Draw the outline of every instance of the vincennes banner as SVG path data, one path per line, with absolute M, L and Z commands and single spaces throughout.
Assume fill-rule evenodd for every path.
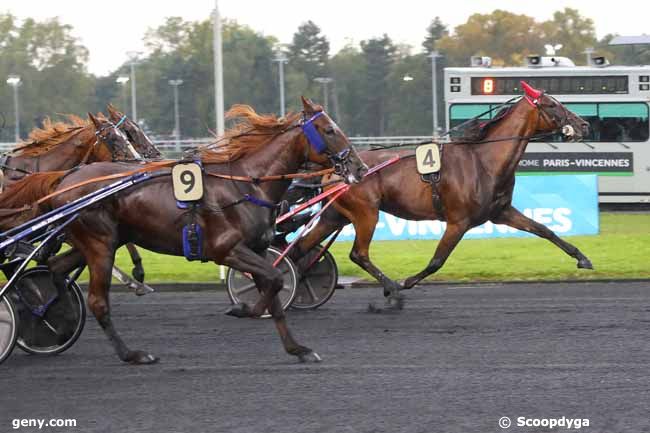
M 517 176 L 513 200 L 513 205 L 527 216 L 548 227 L 560 236 L 583 235 L 595 235 L 599 233 L 598 191 L 596 175 L 583 175 Z M 438 221 L 407 221 L 381 211 L 373 240 L 441 239 L 446 223 Z M 535 236 L 506 226 L 488 222 L 480 226 L 474 228 L 464 235 L 464 239 L 474 239 L 504 237 L 516 237 Z M 336 241 L 350 241 L 354 239 L 354 230 L 352 225 L 347 225 Z

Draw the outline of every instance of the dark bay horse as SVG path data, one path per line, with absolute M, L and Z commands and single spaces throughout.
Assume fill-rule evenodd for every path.
M 233 306 L 227 313 L 237 317 L 258 317 L 268 309 L 271 313 L 286 351 L 304 361 L 316 361 L 320 359 L 312 350 L 297 343 L 291 335 L 280 303 L 276 295 L 283 285 L 282 274 L 262 257 L 273 237 L 276 206 L 290 184 L 288 180 L 256 184 L 218 178 L 212 175 L 243 175 L 258 178 L 297 172 L 306 160 L 334 168 L 348 182 L 358 182 L 367 169 L 350 145 L 346 136 L 321 108 L 307 100 L 303 100 L 303 112 L 282 118 L 258 115 L 248 106 L 235 106 L 229 113 L 241 122 L 226 134 L 226 142 L 214 151 L 205 151 L 200 154 L 204 167 L 205 194 L 195 215 L 203 231 L 203 259 L 228 266 L 251 274 L 262 295 L 258 303 L 252 306 L 242 304 Z M 66 272 L 65 266 L 77 267 L 77 260 L 86 260 L 90 274 L 88 304 L 122 361 L 138 364 L 155 363 L 155 357 L 143 351 L 129 349 L 119 336 L 112 323 L 108 296 L 115 251 L 123 243 L 132 242 L 158 253 L 183 256 L 182 229 L 188 210 L 179 209 L 173 194 L 170 176 L 153 178 L 134 188 L 127 190 L 84 212 L 65 230 L 76 252 L 53 258 L 52 268 Z M 38 174 L 30 176 L 0 196 L 0 203 L 16 208 L 34 202 L 37 198 L 86 180 L 109 174 L 132 171 L 135 165 L 122 163 L 98 163 L 81 167 L 71 172 Z M 97 189 L 103 182 L 70 190 L 48 200 L 42 210 L 53 209 Z
M 442 151 L 441 178 L 435 186 L 423 181 L 418 173 L 412 151 L 397 152 L 404 159 L 353 186 L 326 211 L 312 231 L 298 243 L 294 258 L 309 250 L 336 230 L 351 222 L 357 234 L 350 254 L 350 259 L 383 284 L 385 296 L 399 300 L 399 290 L 411 288 L 422 279 L 440 269 L 463 236 L 468 230 L 489 220 L 498 224 L 505 224 L 549 240 L 577 261 L 578 268 L 592 268 L 592 264 L 576 247 L 561 239 L 545 226 L 527 217 L 512 206 L 512 196 L 515 183 L 515 171 L 531 136 L 562 132 L 579 140 L 587 131 L 588 124 L 553 98 L 523 83 L 527 94 L 501 116 L 482 126 L 472 140 L 445 144 Z M 408 220 L 442 220 L 447 222 L 446 229 L 429 264 L 419 273 L 406 279 L 402 287 L 381 272 L 369 259 L 369 247 L 380 210 Z M 382 151 L 360 152 L 363 161 L 372 166 L 395 156 L 396 152 Z M 431 197 L 435 191 L 439 199 Z

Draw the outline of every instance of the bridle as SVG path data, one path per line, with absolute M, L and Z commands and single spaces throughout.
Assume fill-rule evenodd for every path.
M 149 138 L 142 132 L 149 141 L 150 145 L 148 144 L 145 146 L 144 153 L 139 152 L 133 145 L 135 141 L 127 129 L 125 129 L 125 121 L 127 117 L 125 113 L 114 127 L 121 129 L 120 130 L 127 136 L 129 143 L 129 148 L 136 160 L 145 160 L 161 158 L 162 157 L 161 153 L 157 150 Z
M 124 137 L 127 144 L 127 148 L 131 154 L 135 159 L 142 160 L 142 158 L 129 141 L 124 132 L 120 128 L 127 116 L 123 115 L 121 119 L 115 124 L 111 120 L 106 120 L 106 125 L 96 130 L 95 133 L 96 139 L 92 146 L 90 146 L 79 165 L 86 164 L 99 142 L 102 141 L 106 143 L 108 141 L 108 137 L 102 135 L 104 131 L 112 129 L 119 132 Z M 112 162 L 120 161 L 120 155 L 116 155 L 115 150 L 111 149 Z
M 300 126 L 304 135 L 314 151 L 318 154 L 325 154 L 331 162 L 334 169 L 334 173 L 340 176 L 347 176 L 349 173 L 348 163 L 351 153 L 351 147 L 348 147 L 339 152 L 335 153 L 331 152 L 327 147 L 325 141 L 314 125 L 314 121 L 326 113 L 320 111 L 308 118 L 304 111 L 300 121 Z
M 545 119 L 549 125 L 559 125 L 552 133 L 554 134 L 560 132 L 566 137 L 571 138 L 575 137 L 575 129 L 569 124 L 568 119 L 569 117 L 567 109 L 558 101 L 554 97 L 547 95 L 542 91 L 537 99 L 532 99 L 527 96 L 524 96 L 528 102 L 538 109 L 539 117 Z M 552 106 L 542 104 L 541 99 L 545 96 L 555 102 L 557 106 L 562 107 L 564 117 L 562 117 L 554 110 L 548 111 L 544 108 Z

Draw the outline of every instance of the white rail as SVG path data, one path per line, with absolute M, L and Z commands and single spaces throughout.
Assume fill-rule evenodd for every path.
M 414 145 L 422 141 L 429 140 L 431 136 L 389 136 L 385 137 L 350 137 L 350 140 L 354 146 L 361 149 L 373 146 L 388 146 L 393 147 Z M 208 144 L 214 142 L 215 138 L 204 138 L 184 139 L 180 141 L 178 146 L 175 140 L 161 140 L 155 141 L 155 144 L 166 157 L 178 157 L 185 150 Z M 15 143 L 0 143 L 0 152 L 5 152 L 14 148 Z

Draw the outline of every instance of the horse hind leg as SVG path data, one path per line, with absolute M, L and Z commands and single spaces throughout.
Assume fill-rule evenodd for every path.
M 529 218 L 513 207 L 509 207 L 502 212 L 498 217 L 492 220 L 498 224 L 505 224 L 517 229 L 531 233 L 548 240 L 558 247 L 567 254 L 577 260 L 577 267 L 583 269 L 593 269 L 592 263 L 578 248 L 557 236 L 554 232 L 544 225 Z
M 117 332 L 112 322 L 110 313 L 109 294 L 111 279 L 111 269 L 114 263 L 115 249 L 99 239 L 86 237 L 80 242 L 72 243 L 79 248 L 86 260 L 89 268 L 90 278 L 87 303 L 89 308 L 92 312 L 121 360 L 133 364 L 151 364 L 157 362 L 158 358 L 144 351 L 129 349 Z
M 234 305 L 225 314 L 237 317 L 258 317 L 268 310 L 271 314 L 286 352 L 299 358 L 300 362 L 317 362 L 321 360 L 320 356 L 310 348 L 298 344 L 289 330 L 281 303 L 277 295 L 283 284 L 283 278 L 281 273 L 260 256 L 240 243 L 228 253 L 223 264 L 235 268 L 242 272 L 248 272 L 252 274 L 255 282 L 262 296 L 253 308 L 245 304 Z

